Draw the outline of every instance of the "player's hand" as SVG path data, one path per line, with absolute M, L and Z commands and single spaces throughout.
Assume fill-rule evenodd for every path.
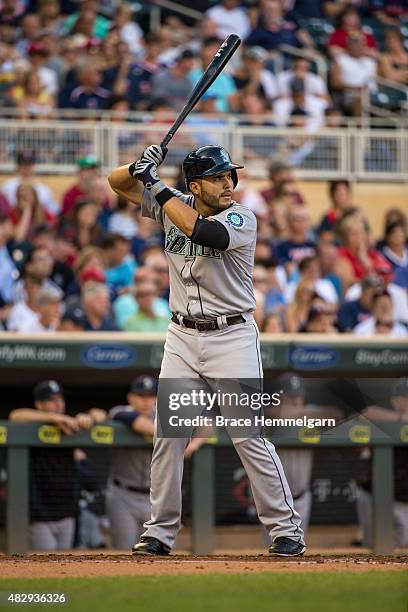
M 133 177 L 141 181 L 146 189 L 150 191 L 155 195 L 160 191 L 166 186 L 162 182 L 158 176 L 157 172 L 157 168 L 156 164 L 150 161 L 145 160 L 144 161 L 142 157 L 135 165 L 132 174 Z M 156 188 L 162 185 L 162 187 L 158 189 Z
M 79 425 L 76 419 L 67 415 L 55 414 L 51 420 L 60 428 L 63 433 L 67 435 L 71 435 L 79 431 Z
M 84 413 L 78 413 L 75 417 L 79 427 L 83 429 L 89 429 L 93 426 L 94 422 L 93 418 L 88 414 Z
M 145 149 L 141 157 L 141 160 L 146 161 L 150 161 L 154 163 L 158 167 L 164 160 L 166 156 L 168 151 L 167 147 L 162 147 L 159 145 L 151 145 Z

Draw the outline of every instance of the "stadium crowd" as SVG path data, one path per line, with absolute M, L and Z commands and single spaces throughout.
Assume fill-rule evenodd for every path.
M 201 103 L 200 112 L 210 112 L 221 118 L 226 113 L 264 114 L 266 125 L 309 125 L 314 128 L 330 124 L 330 116 L 360 115 L 365 95 L 375 94 L 377 87 L 375 79 L 379 75 L 400 86 L 408 85 L 408 55 L 406 45 L 408 11 L 405 1 L 359 0 L 349 3 L 343 1 L 262 0 L 252 1 L 229 0 L 183 3 L 203 10 L 203 17 L 195 23 L 181 18 L 175 13 L 165 12 L 161 28 L 149 32 L 146 14 L 134 12 L 135 5 L 107 0 L 2 0 L 0 7 L 0 105 L 3 113 L 13 107 L 22 118 L 38 119 L 49 117 L 55 109 L 116 110 L 125 119 L 128 110 L 178 110 L 226 35 L 238 33 L 244 42 L 242 53 L 212 87 L 208 98 Z M 294 51 L 281 55 L 282 45 L 289 45 Z M 318 62 L 326 68 L 315 74 Z M 398 106 L 402 98 L 388 103 Z
M 114 195 L 101 175 L 99 161 L 90 155 L 79 158 L 76 180 L 59 202 L 48 185 L 35 174 L 34 152 L 19 151 L 15 176 L 2 182 L 0 190 L 0 319 L 3 329 L 25 333 L 67 331 L 165 331 L 170 317 L 168 267 L 162 230 L 154 221 L 143 217 L 134 205 Z M 258 191 L 241 174 L 234 198 L 253 210 L 258 220 L 258 236 L 253 277 L 257 303 L 255 318 L 263 332 L 280 332 L 352 333 L 360 335 L 386 334 L 395 337 L 408 336 L 408 277 L 407 216 L 403 210 L 392 208 L 386 213 L 382 238 L 377 243 L 373 238 L 369 223 L 353 198 L 352 187 L 346 179 L 328 183 L 329 208 L 317 225 L 312 224 L 309 207 L 304 193 L 300 192 L 292 169 L 281 162 L 274 162 L 270 168 L 270 180 L 266 189 Z

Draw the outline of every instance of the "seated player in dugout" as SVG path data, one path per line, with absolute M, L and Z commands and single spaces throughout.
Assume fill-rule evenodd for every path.
M 188 380 L 197 387 L 216 379 L 253 379 L 258 386 L 263 376 L 258 331 L 253 314 L 256 304 L 252 278 L 257 232 L 256 218 L 252 211 L 234 200 L 233 193 L 238 181 L 237 171 L 241 166 L 232 162 L 229 154 L 223 147 L 216 145 L 203 146 L 189 153 L 182 164 L 188 195 L 167 186 L 158 176 L 158 169 L 168 150 L 157 145 L 150 145 L 138 161 L 113 169 L 108 178 L 111 188 L 119 195 L 142 207 L 142 215 L 157 220 L 166 231 L 165 251 L 169 262 L 170 284 L 170 307 L 173 313 L 168 329 L 159 379 L 158 397 L 166 400 L 165 379 Z M 270 554 L 284 556 L 302 555 L 306 549 L 300 516 L 294 507 L 291 492 L 274 445 L 260 436 L 254 437 L 248 432 L 247 437 L 233 436 L 232 441 L 250 480 L 259 517 L 271 538 Z M 144 524 L 145 531 L 132 549 L 132 555 L 168 555 L 174 545 L 181 523 L 183 457 L 193 432 L 188 429 L 176 437 L 157 436 L 154 441 L 151 469 L 151 519 Z
M 33 448 L 30 451 L 30 518 L 29 535 L 30 549 L 43 551 L 56 550 L 66 550 L 73 547 L 76 524 L 78 513 L 80 471 L 87 460 L 82 454 L 80 461 L 76 461 L 75 448 L 59 448 L 54 446 Z M 9 415 L 9 420 L 15 423 L 42 423 L 57 426 L 64 435 L 71 435 L 83 429 L 90 429 L 94 424 L 106 420 L 106 412 L 98 408 L 94 408 L 85 413 L 79 413 L 73 417 L 65 414 L 66 405 L 64 392 L 62 386 L 54 380 L 45 380 L 36 385 L 33 392 L 34 408 L 23 408 L 12 410 Z

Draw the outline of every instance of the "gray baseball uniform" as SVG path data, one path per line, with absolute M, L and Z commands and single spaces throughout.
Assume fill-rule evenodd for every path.
M 149 499 L 150 479 L 150 468 L 152 453 L 151 448 L 117 448 L 112 450 L 113 454 L 110 466 L 106 496 L 106 504 L 107 512 L 110 522 L 110 532 L 113 547 L 119 549 L 129 549 L 140 536 L 143 530 L 143 525 L 150 516 L 150 503 Z M 118 412 L 135 412 L 131 406 L 116 406 L 109 411 L 109 418 L 113 419 Z
M 259 334 L 252 315 L 255 305 L 252 282 L 253 261 L 256 242 L 256 218 L 250 210 L 236 202 L 213 217 L 225 226 L 230 238 L 228 248 L 224 251 L 196 245 L 173 224 L 150 193 L 145 190 L 142 202 L 142 215 L 158 220 L 163 225 L 166 237 L 165 250 L 169 261 L 170 279 L 170 307 L 181 323 L 170 323 L 166 339 L 160 379 L 192 379 L 204 381 L 214 379 L 259 379 L 263 376 L 259 345 Z M 300 518 L 293 505 L 293 499 L 281 463 L 273 445 L 260 437 L 232 439 L 249 478 L 259 518 L 270 534 L 272 540 L 284 536 L 303 543 L 303 532 L 300 526 Z M 183 454 L 189 438 L 160 438 L 156 435 L 151 468 L 151 519 L 145 524 L 146 530 L 143 535 L 156 538 L 171 548 L 180 527 L 181 505 L 181 486 L 184 459 Z M 185 327 L 180 320 L 183 316 L 202 319 L 217 319 L 219 329 L 203 332 Z M 190 207 L 194 207 L 194 198 L 172 189 L 176 196 Z M 243 322 L 229 326 L 225 317 L 242 314 Z

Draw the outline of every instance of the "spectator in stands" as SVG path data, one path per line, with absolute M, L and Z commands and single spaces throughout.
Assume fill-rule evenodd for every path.
M 389 28 L 384 32 L 385 51 L 380 55 L 379 68 L 379 75 L 385 78 L 400 84 L 407 85 L 408 83 L 408 53 L 404 47 L 404 39 L 399 29 L 395 28 Z
M 141 266 L 136 269 L 134 276 L 134 284 L 128 292 L 120 295 L 113 303 L 113 310 L 116 322 L 119 328 L 123 330 L 125 322 L 137 313 L 139 309 L 139 305 L 135 297 L 135 291 L 138 285 L 146 283 L 155 285 L 158 293 L 159 286 L 158 283 L 158 274 L 153 268 L 145 266 Z M 160 297 L 156 297 L 153 302 L 152 309 L 155 315 L 170 318 L 170 313 L 168 301 Z
M 85 315 L 80 307 L 76 306 L 77 307 L 67 308 L 61 318 L 60 324 L 57 331 L 68 332 L 81 332 L 85 331 L 86 321 Z
M 370 7 L 376 19 L 383 25 L 398 27 L 408 19 L 408 8 L 405 0 L 369 0 Z
M 143 42 L 144 46 L 144 54 L 143 58 L 132 65 L 127 76 L 128 83 L 127 96 L 133 108 L 137 110 L 146 109 L 152 97 L 152 81 L 153 77 L 160 69 L 159 57 L 163 47 L 163 43 L 161 35 L 154 32 L 144 34 Z
M 360 116 L 362 112 L 364 97 L 368 95 L 375 87 L 375 78 L 377 70 L 377 65 L 375 59 L 366 55 L 364 48 L 364 40 L 361 34 L 349 36 L 346 49 L 337 54 L 333 63 L 331 71 L 331 80 L 334 91 L 333 96 L 337 103 L 345 114 L 350 114 L 354 116 Z
M 60 230 L 65 239 L 71 242 L 78 250 L 90 245 L 98 245 L 102 242 L 104 233 L 102 228 L 98 221 L 100 209 L 97 203 L 91 199 L 78 200 L 71 215 L 71 220 L 63 220 L 61 226 Z
M 78 513 L 78 497 L 79 493 L 78 472 L 79 466 L 74 462 L 74 448 L 44 448 L 30 449 L 30 518 L 29 537 L 31 550 L 65 550 L 73 548 L 75 523 Z M 64 393 L 60 384 L 52 379 L 39 382 L 33 391 L 34 409 L 24 408 L 12 410 L 9 415 L 9 421 L 16 423 L 41 423 L 53 425 L 59 428 L 62 434 L 71 435 L 83 429 L 89 429 L 96 423 L 105 420 L 105 413 L 99 409 L 92 409 L 85 413 L 79 413 L 72 417 L 65 414 L 66 407 Z
M 279 280 L 275 262 L 272 259 L 262 264 L 258 264 L 254 266 L 253 275 L 253 279 L 254 287 L 264 295 L 264 309 L 266 313 L 271 312 L 277 313 L 283 311 L 285 306 L 285 300 Z
M 184 105 L 192 89 L 192 85 L 189 76 L 194 66 L 195 54 L 191 51 L 187 49 L 180 53 L 176 59 L 174 64 L 171 68 L 160 70 L 153 76 L 152 83 L 152 96 L 155 98 L 166 98 L 171 90 L 171 94 L 168 98 L 171 107 L 176 111 L 180 111 Z
M 36 318 L 32 317 L 27 317 L 24 319 L 16 320 L 16 312 L 18 304 L 16 304 L 10 316 L 12 321 L 14 317 L 14 324 L 10 323 L 13 328 L 13 331 L 17 331 L 21 333 L 50 333 L 55 332 L 59 327 L 61 318 L 63 291 L 56 287 L 42 287 L 33 302 L 32 309 L 37 314 Z
M 101 245 L 105 253 L 107 264 L 105 275 L 107 284 L 116 291 L 120 291 L 128 287 L 132 284 L 133 276 L 136 267 L 136 263 L 131 252 L 131 241 L 120 234 L 108 234 Z
M 338 333 L 338 329 L 334 325 L 332 321 L 333 317 L 333 311 L 325 305 L 317 305 L 310 308 L 306 322 L 299 331 L 306 333 L 328 334 L 329 333 Z
M 46 119 L 52 112 L 55 104 L 53 97 L 44 89 L 40 79 L 39 73 L 35 71 L 31 71 L 26 73 L 24 80 L 21 86 L 14 88 L 13 94 L 13 98 L 19 111 L 20 119 Z
M 11 256 L 8 246 L 12 236 L 12 226 L 8 217 L 0 212 L 0 324 L 6 320 L 9 314 L 13 297 L 13 289 L 15 281 L 18 276 L 18 272 L 15 264 Z
M 26 57 L 28 54 L 28 47 L 37 40 L 40 34 L 41 28 L 41 22 L 37 13 L 28 13 L 23 16 L 20 22 L 20 30 L 19 39 L 16 45 L 16 49 L 22 57 Z
M 286 308 L 284 315 L 285 331 L 289 333 L 296 333 L 300 331 L 302 327 L 306 324 L 313 300 L 316 295 L 313 281 L 307 280 L 303 280 L 297 286 L 293 300 Z
M 331 208 L 328 212 L 324 214 L 317 228 L 317 232 L 322 239 L 331 239 L 334 235 L 336 225 L 343 216 L 344 211 L 352 207 L 352 193 L 351 186 L 348 180 L 344 179 L 337 180 L 329 181 L 329 194 L 331 202 Z
M 55 217 L 42 208 L 39 202 L 37 193 L 34 186 L 28 183 L 20 183 L 17 189 L 16 198 L 16 204 L 10 212 L 10 216 L 13 226 L 13 234 L 14 240 L 18 243 L 22 243 L 32 240 L 36 227 L 48 223 L 53 224 Z
M 338 227 L 339 236 L 342 244 L 338 250 L 338 260 L 336 268 L 336 272 L 342 281 L 342 286 L 346 292 L 350 285 L 357 282 L 369 273 L 381 273 L 381 269 L 385 267 L 390 269 L 384 257 L 377 251 L 369 247 L 368 233 L 361 215 L 358 210 L 346 215 L 344 215 Z
M 298 48 L 305 46 L 313 47 L 313 43 L 306 31 L 300 29 L 294 21 L 288 21 L 284 14 L 283 3 L 278 0 L 261 0 L 260 5 L 260 15 L 258 23 L 251 31 L 245 42 L 249 46 L 260 46 L 269 51 L 274 51 L 279 50 L 280 45 L 285 44 Z
M 212 6 L 205 14 L 206 18 L 214 24 L 216 28 L 216 34 L 220 39 L 224 39 L 230 34 L 235 33 L 243 40 L 246 38 L 250 30 L 250 24 L 248 16 L 244 7 L 241 6 L 240 0 L 220 0 L 216 6 Z
M 324 111 L 327 105 L 327 101 L 311 94 L 307 94 L 305 80 L 303 77 L 293 76 L 288 83 L 288 93 L 282 93 L 279 98 L 275 101 L 273 107 L 275 120 L 277 125 L 281 126 L 293 124 L 293 118 L 300 115 L 306 118 L 305 123 L 306 127 L 313 129 L 321 127 L 324 121 Z
M 386 226 L 383 244 L 380 248 L 380 250 L 384 256 L 390 263 L 395 273 L 400 268 L 408 271 L 408 252 L 407 239 L 408 241 L 407 225 L 402 221 L 395 221 Z
M 246 47 L 243 52 L 241 63 L 237 68 L 233 74 L 234 81 L 238 91 L 245 89 L 245 91 L 255 93 L 263 98 L 267 99 L 269 103 L 278 97 L 279 93 L 276 79 L 270 70 L 266 69 L 265 65 L 268 55 L 265 49 L 261 47 Z
M 61 23 L 64 17 L 62 17 L 58 0 L 38 0 L 37 5 L 37 14 L 40 20 L 41 26 L 42 28 L 52 32 L 55 34 L 59 34 Z
M 408 547 L 408 477 L 407 468 L 408 462 L 407 447 L 394 447 L 393 459 L 394 473 L 394 481 L 393 485 L 394 493 L 393 515 L 394 521 L 394 538 L 396 547 Z M 368 447 L 361 452 L 362 468 L 357 483 L 357 509 L 359 524 L 363 534 L 362 542 L 363 546 L 371 547 L 373 538 L 372 525 L 372 478 L 371 451 Z M 375 423 L 392 422 L 390 423 L 404 424 L 408 423 L 408 379 L 401 378 L 394 383 L 391 389 L 391 395 L 389 404 L 390 408 L 385 408 L 375 405 L 368 406 L 362 413 L 364 417 Z
M 376 41 L 372 35 L 362 30 L 361 21 L 358 11 L 351 5 L 347 5 L 339 15 L 336 28 L 329 38 L 327 44 L 330 55 L 335 56 L 342 53 L 348 48 L 350 39 L 356 37 L 360 37 L 362 41 L 363 55 L 368 55 L 375 56 L 377 48 Z
M 20 283 L 21 289 L 23 294 L 19 300 L 15 301 L 14 305 L 9 312 L 7 323 L 7 329 L 10 331 L 21 331 L 38 323 L 38 313 L 37 309 L 38 301 L 38 296 L 41 290 L 43 283 L 41 279 L 31 275 L 26 270 Z
M 157 275 L 158 296 L 168 301 L 169 297 L 169 270 L 168 261 L 164 253 L 161 248 L 154 247 L 153 253 L 146 250 L 143 255 L 143 261 L 144 265 L 153 270 Z
M 101 87 L 102 77 L 102 73 L 97 64 L 93 60 L 88 60 L 77 69 L 77 78 L 79 86 L 72 90 L 67 103 L 68 107 L 80 110 L 103 110 L 106 108 L 108 99 L 110 94 L 108 90 Z
M 279 265 L 284 265 L 291 263 L 297 264 L 306 257 L 314 256 L 316 253 L 316 246 L 314 241 L 310 239 L 311 221 L 309 213 L 304 207 L 295 206 L 291 208 L 288 213 L 289 238 L 276 246 L 276 259 Z
M 393 305 L 391 296 L 386 290 L 382 290 L 374 294 L 371 310 L 371 316 L 364 321 L 360 323 L 353 328 L 353 334 L 361 336 L 368 336 L 382 334 L 392 337 L 408 337 L 408 331 L 407 327 L 395 321 L 393 314 Z
M 261 325 L 260 330 L 263 333 L 267 333 L 280 334 L 284 332 L 283 328 L 280 314 L 272 312 L 269 312 L 264 318 Z
M 97 14 L 98 6 L 98 2 L 95 0 L 83 0 L 80 4 L 78 13 L 77 11 L 68 16 L 64 22 L 62 28 L 62 35 L 67 35 L 73 33 L 81 33 L 89 39 L 94 38 L 102 40 L 106 37 L 111 26 L 111 22 L 101 15 Z
M 338 315 L 338 321 L 341 332 L 350 332 L 359 324 L 363 322 L 370 317 L 371 310 L 375 293 L 382 289 L 382 283 L 380 278 L 375 275 L 368 275 L 361 281 L 361 294 L 359 298 L 354 300 L 344 302 L 340 307 Z
M 301 260 L 298 265 L 299 275 L 299 279 L 288 283 L 285 289 L 285 302 L 289 303 L 293 300 L 298 284 L 304 280 L 308 280 L 312 281 L 314 285 L 315 293 L 324 299 L 328 304 L 334 304 L 338 302 L 338 297 L 335 289 L 333 285 L 329 280 L 322 278 L 322 272 L 320 266 L 319 260 L 317 256 L 309 256 Z
M 113 27 L 118 29 L 120 40 L 126 43 L 132 55 L 136 56 L 141 52 L 142 48 L 143 31 L 139 25 L 133 18 L 134 8 L 129 4 L 119 4 L 114 15 Z
M 267 204 L 270 204 L 276 196 L 276 192 L 280 184 L 287 182 L 293 183 L 295 180 L 293 170 L 291 166 L 281 161 L 273 161 L 270 165 L 268 171 L 270 183 L 268 187 L 260 192 L 263 198 Z M 296 203 L 304 204 L 305 200 L 299 191 L 297 189 L 294 198 L 296 198 Z
M 115 210 L 109 218 L 108 226 L 108 230 L 110 233 L 119 234 L 130 240 L 132 240 L 137 235 L 138 225 L 135 212 L 136 212 L 135 206 L 129 201 L 119 196 Z
M 68 215 L 72 212 L 77 201 L 81 200 L 90 195 L 93 179 L 97 178 L 100 174 L 100 161 L 93 155 L 86 155 L 78 159 L 77 182 L 64 193 L 63 197 L 61 215 Z
M 318 257 L 322 278 L 330 282 L 334 288 L 337 295 L 338 300 L 341 300 L 343 295 L 341 282 L 339 277 L 336 273 L 337 251 L 335 244 L 331 241 L 325 241 L 319 240 L 317 250 Z
M 105 284 L 98 282 L 89 281 L 82 286 L 81 291 L 81 305 L 86 318 L 85 331 L 116 331 L 117 328 L 110 314 L 110 309 L 109 290 Z
M 50 214 L 55 214 L 59 211 L 59 206 L 49 186 L 37 179 L 35 175 L 35 159 L 34 152 L 29 150 L 18 151 L 16 158 L 17 166 L 15 170 L 15 176 L 5 181 L 2 186 L 1 190 L 4 195 L 12 207 L 16 205 L 17 197 L 17 189 L 22 182 L 29 183 L 33 185 L 36 191 L 39 202 Z
M 58 80 L 57 73 L 47 65 L 50 59 L 49 51 L 45 45 L 40 42 L 33 42 L 28 48 L 28 54 L 31 66 L 30 69 L 36 71 L 38 73 L 43 90 L 45 92 L 54 98 L 58 91 Z
M 54 265 L 49 278 L 66 294 L 69 287 L 74 280 L 74 274 L 71 267 L 71 260 L 74 250 L 74 246 L 64 244 L 56 234 L 56 232 L 50 225 L 39 225 L 35 228 L 31 242 L 33 247 L 46 249 L 51 255 L 54 261 Z
M 221 112 L 227 112 L 230 108 L 234 108 L 237 103 L 237 98 L 236 94 L 237 90 L 233 78 L 227 73 L 224 70 L 217 78 L 208 90 L 208 92 L 216 97 L 217 101 L 217 110 Z M 215 37 L 211 37 L 204 40 L 202 44 L 201 55 L 201 67 L 193 70 L 189 75 L 194 86 L 201 77 L 204 70 L 212 60 L 215 54 L 218 50 L 222 41 Z
M 23 265 L 23 279 L 15 282 L 14 289 L 14 294 L 13 301 L 17 302 L 25 298 L 25 283 L 24 278 L 27 275 L 38 280 L 42 288 L 46 288 L 51 287 L 55 289 L 56 285 L 50 278 L 54 264 L 54 260 L 52 255 L 46 248 L 34 246 L 29 250 Z
M 277 83 L 280 97 L 287 98 L 291 96 L 291 84 L 293 79 L 297 78 L 302 80 L 304 84 L 304 89 L 306 97 L 311 100 L 307 106 L 316 106 L 320 105 L 324 110 L 327 106 L 329 101 L 329 97 L 326 84 L 322 77 L 310 71 L 310 61 L 302 57 L 295 57 L 293 61 L 291 69 L 282 72 L 277 75 Z
M 144 282 L 136 286 L 135 291 L 135 297 L 139 307 L 137 313 L 125 321 L 124 326 L 124 330 L 129 331 L 149 332 L 156 331 L 166 331 L 169 323 L 169 318 L 155 314 L 154 307 L 154 300 L 158 297 L 157 288 L 153 283 Z

